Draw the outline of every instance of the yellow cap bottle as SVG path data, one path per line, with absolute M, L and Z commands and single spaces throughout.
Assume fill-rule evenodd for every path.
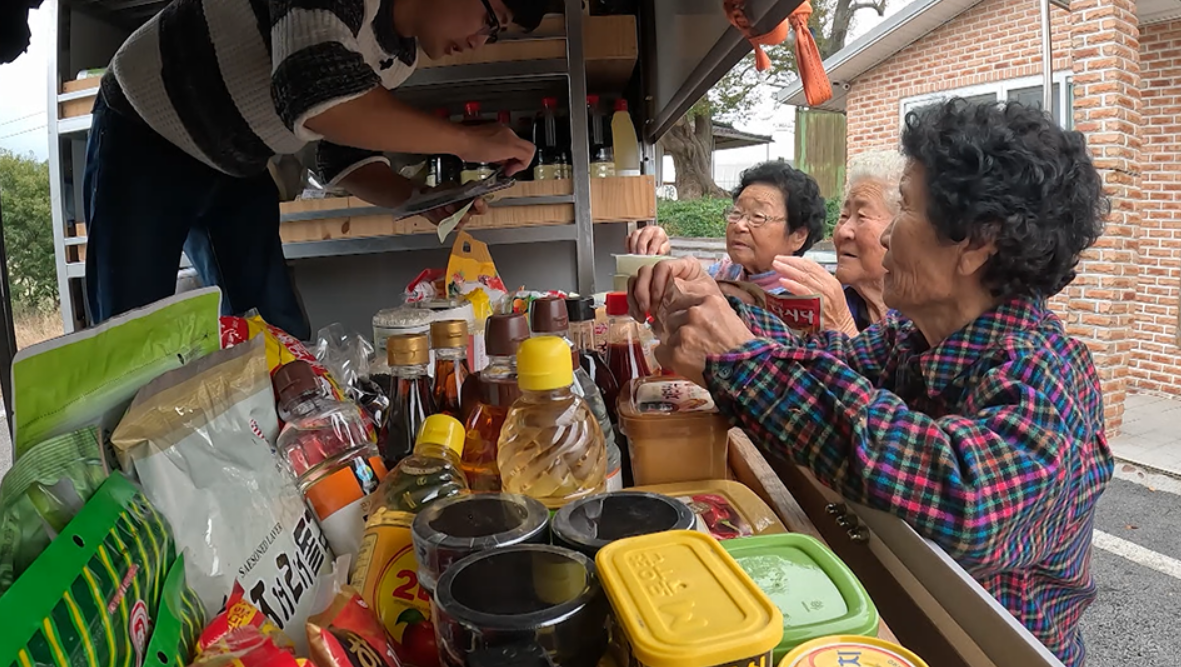
M 517 363 L 518 385 L 522 391 L 548 391 L 571 386 L 574 380 L 570 345 L 560 338 L 553 336 L 539 336 L 521 342 L 517 355 Z
M 458 420 L 448 415 L 437 414 L 427 417 L 422 426 L 416 440 L 415 450 L 424 445 L 440 446 L 458 455 L 462 455 L 466 434 L 463 426 Z
M 521 342 L 517 361 L 518 383 L 522 393 L 509 410 L 500 434 L 497 456 L 503 491 L 535 497 L 551 509 L 557 509 L 574 500 L 604 490 L 607 460 L 605 439 L 598 422 L 588 404 L 570 390 L 574 380 L 570 347 L 562 338 L 541 336 Z

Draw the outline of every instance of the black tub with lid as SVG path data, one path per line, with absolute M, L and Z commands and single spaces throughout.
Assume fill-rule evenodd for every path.
M 555 544 L 576 550 L 593 559 L 600 549 L 613 541 L 635 536 L 672 530 L 688 530 L 693 528 L 696 520 L 693 511 L 686 505 L 672 498 L 652 493 L 633 491 L 622 491 L 613 493 L 590 496 L 569 504 L 560 509 L 553 518 L 552 529 Z
M 412 536 L 419 573 L 420 584 L 432 593 L 438 581 L 452 564 L 470 555 L 485 550 L 521 544 L 543 544 L 549 542 L 548 509 L 538 500 L 522 495 L 502 493 L 487 493 L 457 496 L 430 505 L 416 516 L 412 526 Z
M 463 667 L 486 657 L 490 649 L 507 645 L 530 646 L 536 664 L 540 649 L 552 664 L 562 667 L 595 667 L 606 651 L 608 642 L 607 623 L 609 604 L 595 572 L 593 561 L 576 551 L 549 545 L 522 545 L 477 553 L 453 564 L 439 580 L 432 607 L 442 663 L 450 667 Z

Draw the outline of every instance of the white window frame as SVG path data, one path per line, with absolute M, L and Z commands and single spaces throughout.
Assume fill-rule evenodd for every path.
M 941 102 L 956 97 L 970 97 L 989 93 L 993 93 L 999 102 L 1007 101 L 1010 90 L 1019 89 L 1042 85 L 1044 79 L 1041 75 L 1037 75 L 968 86 L 954 89 L 923 94 L 900 99 L 899 104 L 899 128 L 905 128 L 905 120 L 908 107 L 921 106 L 928 104 Z M 1061 121 L 1067 121 L 1069 90 L 1069 86 L 1072 81 L 1072 70 L 1056 71 L 1052 76 L 1052 82 L 1058 86 L 1058 103 L 1063 115 Z M 1071 121 L 1063 127 L 1073 127 Z

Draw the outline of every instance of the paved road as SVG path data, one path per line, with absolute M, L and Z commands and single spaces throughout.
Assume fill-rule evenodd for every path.
M 1101 499 L 1098 508 L 1093 566 L 1100 596 L 1083 618 L 1084 634 L 1088 649 L 1087 667 L 1174 667 L 1181 650 L 1181 547 L 1181 481 L 1145 472 L 1128 465 L 1116 463 L 1116 477 Z

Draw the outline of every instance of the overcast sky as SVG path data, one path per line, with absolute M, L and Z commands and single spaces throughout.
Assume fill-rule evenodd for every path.
M 10 64 L 0 65 L 0 146 L 18 153 L 32 153 L 42 159 L 47 158 L 46 108 L 48 101 L 47 37 L 44 19 L 47 12 L 33 9 L 30 13 L 30 28 L 33 34 L 29 50 Z
M 22 154 L 31 153 L 42 159 L 47 158 L 46 107 L 48 102 L 47 27 L 45 23 L 46 11 L 34 10 L 30 12 L 30 27 L 33 33 L 30 49 L 13 63 L 0 66 L 0 147 Z M 794 109 L 777 104 L 769 94 L 751 121 L 741 127 L 746 130 L 775 136 L 776 142 L 773 146 L 723 152 L 719 154 L 719 163 L 758 161 L 765 158 L 791 157 L 793 134 L 792 123 Z M 850 41 L 878 23 L 880 19 L 871 12 L 860 12 L 851 31 Z M 887 14 L 892 14 L 906 4 L 907 0 L 894 0 L 888 3 Z

